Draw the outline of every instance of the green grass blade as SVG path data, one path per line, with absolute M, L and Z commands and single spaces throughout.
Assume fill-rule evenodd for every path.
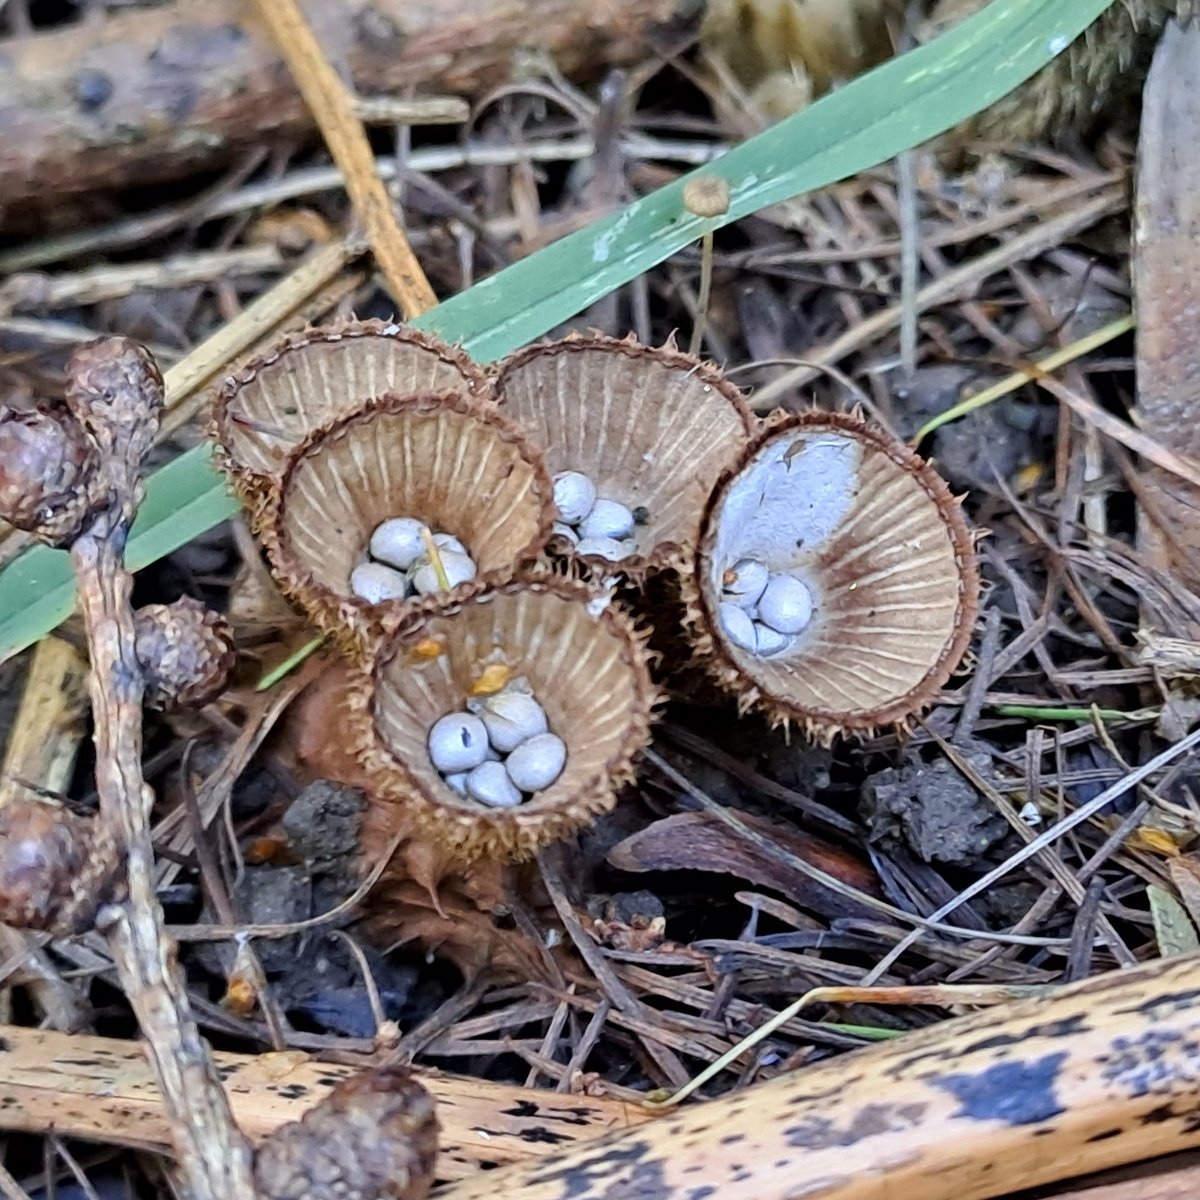
M 576 232 L 448 300 L 414 323 L 451 340 L 460 340 L 480 361 L 499 357 L 537 337 L 697 239 L 710 223 L 683 210 L 682 193 L 689 177 L 719 173 L 730 186 L 730 212 L 712 224 L 721 225 L 875 166 L 945 131 L 1002 97 L 1049 62 L 1107 7 L 1111 0 L 994 0 L 979 13 L 928 44 L 884 64 L 685 177 Z
M 994 102 L 1043 67 L 1104 10 L 1112 0 L 995 0 L 981 11 L 935 40 L 883 65 L 737 147 L 694 174 L 720 173 L 730 185 L 730 211 L 715 224 L 726 224 L 766 207 L 858 173 L 941 133 Z M 696 239 L 709 224 L 687 213 L 681 204 L 685 178 L 634 202 L 624 210 L 560 240 L 439 305 L 414 323 L 464 347 L 482 362 L 500 356 L 544 334 Z M 129 541 L 129 560 L 136 567 L 154 561 L 230 515 L 235 506 L 209 465 L 208 451 L 197 447 L 149 480 L 145 509 Z M 0 662 L 50 631 L 70 612 L 73 594 L 66 554 L 38 546 L 0 573 Z
M 197 537 L 239 510 L 239 505 L 213 473 L 208 447 L 202 446 L 184 454 L 156 473 L 148 484 L 146 496 L 130 534 L 126 559 L 133 570 L 141 569 Z M 69 616 L 75 604 L 75 583 L 68 553 L 39 545 L 24 554 L 0 574 L 0 661 L 42 637 Z

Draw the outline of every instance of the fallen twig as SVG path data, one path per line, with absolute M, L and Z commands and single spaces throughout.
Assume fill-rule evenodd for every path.
M 99 189 L 147 184 L 218 166 L 249 146 L 297 141 L 311 133 L 312 119 L 249 0 L 211 0 L 203 6 L 182 2 L 161 7 L 130 9 L 44 34 L 17 36 L 0 42 L 0 111 L 13 115 L 0 134 L 0 201 L 11 229 L 14 208 Z M 591 76 L 606 68 L 645 60 L 650 29 L 675 17 L 676 0 L 541 0 L 536 4 L 513 4 L 505 0 L 440 0 L 432 5 L 375 0 L 362 5 L 314 4 L 308 9 L 325 57 L 345 69 L 359 95 L 435 92 L 479 96 L 510 79 L 525 47 L 535 43 L 567 76 Z
M 480 1176 L 442 1192 L 441 1200 L 492 1200 L 499 1195 L 529 1200 L 588 1200 L 640 1196 L 679 1200 L 704 1194 L 727 1200 L 773 1200 L 818 1195 L 824 1200 L 873 1200 L 916 1195 L 925 1200 L 981 1200 L 1200 1144 L 1193 1117 L 1200 1063 L 1195 1050 L 1200 1018 L 1192 999 L 1200 982 L 1200 958 L 1190 955 L 1096 978 L 1043 998 L 978 1012 L 676 1112 L 660 1122 L 564 1150 L 547 1163 L 528 1163 Z
M 52 1127 L 61 1136 L 158 1151 L 170 1148 L 170 1126 L 143 1051 L 136 1042 L 0 1025 L 0 1129 L 38 1134 Z M 417 1074 L 437 1100 L 442 1124 L 438 1177 L 445 1180 L 468 1179 L 485 1167 L 536 1161 L 567 1146 L 650 1121 L 651 1113 L 616 1099 L 533 1090 L 422 1070 Z M 253 1055 L 216 1052 L 213 1057 L 226 1089 L 235 1121 L 246 1137 L 256 1144 L 281 1125 L 299 1118 L 338 1082 L 355 1074 L 355 1067 L 315 1061 L 299 1051 Z
M 118 338 L 84 347 L 71 359 L 67 402 L 97 447 L 93 511 L 70 545 L 91 664 L 89 681 L 95 725 L 96 785 L 102 823 L 124 861 L 129 898 L 125 904 L 105 906 L 100 914 L 124 989 L 146 1039 L 171 1125 L 175 1151 L 188 1194 L 196 1200 L 253 1200 L 250 1149 L 235 1127 L 222 1089 L 192 1017 L 156 896 L 149 816 L 154 797 L 142 776 L 142 703 L 145 684 L 137 653 L 134 614 L 131 606 L 132 576 L 124 564 L 124 545 L 141 497 L 141 462 L 152 444 L 163 405 L 162 377 L 144 352 Z

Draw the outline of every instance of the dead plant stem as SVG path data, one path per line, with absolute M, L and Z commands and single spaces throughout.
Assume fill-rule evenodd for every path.
M 136 405 L 113 401 L 107 376 L 101 374 L 94 385 L 88 371 L 105 352 L 103 343 L 76 371 L 75 383 L 83 394 L 114 409 L 101 451 L 99 495 L 107 496 L 71 547 L 91 665 L 89 684 L 95 728 L 96 780 L 99 815 L 126 863 L 128 898 L 102 910 L 101 921 L 121 983 L 138 1020 L 169 1117 L 184 1193 L 192 1200 L 254 1200 L 250 1149 L 237 1127 L 194 1020 L 157 899 L 150 822 L 153 794 L 142 774 L 144 680 L 136 651 L 131 575 L 124 563 L 125 542 L 142 494 L 139 468 L 153 434 Z
M 346 190 L 364 228 L 389 291 L 405 316 L 410 319 L 435 306 L 438 301 L 399 223 L 356 110 L 356 100 L 322 52 L 317 37 L 295 0 L 255 0 L 255 6 L 279 47 L 345 181 Z

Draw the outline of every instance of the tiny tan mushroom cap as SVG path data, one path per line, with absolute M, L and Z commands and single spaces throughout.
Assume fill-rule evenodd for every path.
M 620 788 L 633 778 L 635 757 L 648 742 L 652 707 L 656 700 L 641 635 L 607 592 L 568 579 L 519 579 L 497 586 L 472 582 L 425 601 L 391 637 L 379 640 L 371 665 L 358 673 L 348 696 L 349 724 L 356 754 L 374 785 L 370 803 L 400 805 L 411 824 L 436 846 L 468 862 L 485 856 L 503 860 L 525 859 L 546 844 L 569 835 L 614 806 Z M 461 711 L 486 672 L 525 680 L 548 717 L 549 728 L 567 743 L 566 766 L 558 781 L 513 809 L 492 809 L 456 793 L 442 779 L 428 758 L 427 739 L 432 724 L 447 713 Z
M 372 533 L 383 520 L 400 516 L 412 517 L 460 539 L 476 565 L 479 578 L 506 579 L 543 551 L 553 518 L 553 490 L 538 449 L 490 404 L 459 393 L 407 395 L 383 395 L 314 432 L 289 455 L 277 492 L 265 507 L 261 533 L 271 571 L 282 591 L 352 655 L 370 630 L 396 617 L 411 600 L 372 605 L 351 593 L 349 579 L 354 567 L 365 558 Z
M 744 708 L 759 707 L 776 723 L 796 722 L 811 736 L 827 742 L 839 732 L 864 732 L 900 723 L 930 702 L 958 664 L 969 644 L 978 607 L 979 581 L 971 534 L 959 505 L 938 473 L 904 445 L 854 416 L 813 411 L 771 422 L 712 493 L 692 576 L 685 577 L 685 591 L 699 659 Z M 787 651 L 765 658 L 734 645 L 717 624 L 716 611 L 726 570 L 745 557 L 764 562 L 771 571 L 795 575 L 813 596 L 814 614 Z
M 668 345 L 660 349 L 642 345 L 631 336 L 622 340 L 573 334 L 562 340 L 528 347 L 498 364 L 495 376 L 496 398 L 503 411 L 545 448 L 546 464 L 552 475 L 570 469 L 588 474 L 601 496 L 620 502 L 633 511 L 644 510 L 644 521 L 635 530 L 635 552 L 615 565 L 601 558 L 586 558 L 600 576 L 618 571 L 636 581 L 649 570 L 679 565 L 696 545 L 704 505 L 718 477 L 737 462 L 749 438 L 753 422 L 740 391 L 712 364 L 703 362 Z
M 285 467 L 288 455 L 314 431 L 372 398 L 388 392 L 402 394 L 457 392 L 480 398 L 488 396 L 486 373 L 463 352 L 423 332 L 392 322 L 364 320 L 314 328 L 286 338 L 225 381 L 215 399 L 210 432 L 217 446 L 216 457 L 255 521 L 264 499 Z

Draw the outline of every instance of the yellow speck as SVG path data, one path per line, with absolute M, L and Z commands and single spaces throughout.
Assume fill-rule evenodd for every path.
M 1174 856 L 1180 853 L 1179 843 L 1175 837 L 1163 830 L 1148 826 L 1142 826 L 1137 829 L 1129 839 L 1128 844 L 1130 848 L 1147 850 L 1168 856 Z
M 1019 494 L 1027 493 L 1035 488 L 1041 480 L 1043 475 L 1042 465 L 1038 463 L 1031 463 L 1021 468 L 1016 472 L 1013 480 L 1014 490 Z
M 420 639 L 411 650 L 413 658 L 424 660 L 434 660 L 445 652 L 445 643 L 439 639 L 431 637 Z
M 227 990 L 220 1003 L 225 1010 L 239 1017 L 246 1017 L 254 1011 L 257 1001 L 256 991 L 250 981 L 241 976 L 235 975 L 230 978 Z
M 486 667 L 471 688 L 471 696 L 484 696 L 493 694 L 500 691 L 510 680 L 512 672 L 510 667 L 502 663 L 492 663 Z

